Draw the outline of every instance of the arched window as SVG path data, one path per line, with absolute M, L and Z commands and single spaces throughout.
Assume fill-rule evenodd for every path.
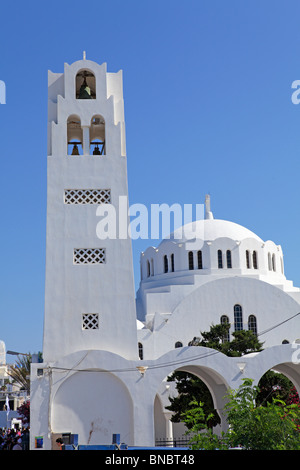
M 90 134 L 90 153 L 93 155 L 106 155 L 105 140 L 105 122 L 104 118 L 100 115 L 96 115 L 91 119 Z
M 272 254 L 268 253 L 268 268 L 271 272 L 272 270 L 272 264 L 271 255 Z
M 237 331 L 243 330 L 243 320 L 242 309 L 241 305 L 237 304 L 235 305 L 234 306 L 234 330 Z
M 200 249 L 197 253 L 198 263 L 198 269 L 203 269 L 202 255 L 202 251 Z
M 253 261 L 253 267 L 254 269 L 258 269 L 258 268 L 257 252 L 256 251 L 253 251 L 252 259 Z
M 147 277 L 150 277 L 150 263 L 148 259 L 147 262 Z
M 222 315 L 220 319 L 220 321 L 221 325 L 225 324 L 229 324 L 229 317 L 226 315 Z M 229 328 L 226 336 L 222 338 L 222 342 L 229 342 L 230 338 L 230 337 Z
M 222 254 L 222 250 L 218 250 L 217 255 L 218 253 L 218 268 L 223 268 L 223 261 Z
M 250 269 L 250 255 L 249 250 L 246 250 L 246 265 L 247 269 Z
M 142 343 L 139 342 L 138 344 L 138 348 L 139 358 L 141 360 L 143 360 L 143 347 Z
M 257 334 L 257 321 L 256 316 L 252 315 L 250 315 L 248 319 L 248 330 L 252 331 L 256 336 Z
M 171 254 L 171 271 L 174 272 L 174 254 Z
M 76 78 L 76 99 L 95 99 L 96 97 L 96 87 L 95 78 L 94 74 L 90 71 L 86 70 L 82 70 L 77 73 Z
M 151 276 L 154 276 L 154 266 L 153 257 L 151 260 Z
M 175 348 L 179 348 L 183 347 L 183 346 L 182 342 L 178 341 L 175 343 Z
M 191 250 L 188 254 L 189 268 L 191 270 L 195 269 L 194 268 L 194 260 L 193 253 Z
M 276 271 L 276 261 L 275 254 L 273 254 L 272 257 L 272 267 L 273 271 Z
M 75 156 L 83 154 L 83 133 L 81 125 L 81 119 L 76 115 L 70 115 L 67 121 L 67 154 Z
M 226 252 L 227 268 L 232 268 L 232 261 L 231 250 L 227 250 Z
M 168 271 L 168 260 L 167 255 L 164 255 L 164 272 L 167 273 Z

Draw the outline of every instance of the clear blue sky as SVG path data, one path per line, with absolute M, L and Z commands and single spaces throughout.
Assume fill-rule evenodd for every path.
M 47 2 L 29 1 L 2 2 L 0 9 L 0 80 L 5 81 L 7 89 L 6 105 L 0 105 L 1 206 L 0 335 L 7 348 L 25 352 L 35 352 L 42 349 L 44 301 L 46 207 L 47 99 L 47 71 L 63 72 L 64 62 L 71 63 L 82 58 L 83 49 L 89 59 L 101 63 L 106 61 L 109 72 L 123 71 L 130 204 L 174 203 L 189 204 L 204 203 L 205 193 L 210 193 L 214 216 L 239 223 L 252 230 L 265 240 L 270 239 L 283 247 L 286 277 L 300 287 L 299 201 L 300 107 L 291 103 L 292 81 L 300 79 L 300 1 L 252 0 L 151 0 L 92 0 L 88 2 L 64 0 Z M 158 240 L 133 242 L 136 287 L 139 281 L 139 253 L 150 244 L 158 244 Z

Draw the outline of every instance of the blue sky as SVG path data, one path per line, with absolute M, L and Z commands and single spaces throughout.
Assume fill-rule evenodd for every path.
M 291 103 L 292 81 L 300 79 L 300 1 L 252 0 L 159 0 L 91 0 L 85 4 L 76 0 L 42 2 L 30 1 L 3 2 L 0 9 L 0 79 L 6 83 L 6 105 L 0 105 L 1 205 L 1 244 L 0 339 L 6 342 L 6 348 L 24 352 L 35 352 L 42 349 L 44 297 L 46 211 L 47 95 L 47 71 L 63 72 L 65 62 L 70 63 L 80 59 L 85 49 L 88 59 L 101 63 L 106 62 L 109 72 L 123 71 L 130 204 L 141 203 L 149 207 L 154 203 L 202 204 L 206 193 L 210 193 L 214 216 L 242 224 L 266 240 L 270 239 L 283 247 L 286 277 L 300 287 L 299 205 L 300 107 Z M 150 244 L 159 244 L 158 240 L 138 240 L 133 243 L 136 288 L 139 281 L 139 253 Z

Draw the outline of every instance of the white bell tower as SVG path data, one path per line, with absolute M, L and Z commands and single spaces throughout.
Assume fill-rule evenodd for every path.
M 138 359 L 132 252 L 130 237 L 100 239 L 96 229 L 99 218 L 97 211 L 100 205 L 112 204 L 118 215 L 120 195 L 128 197 L 122 71 L 108 74 L 105 62 L 101 65 L 86 59 L 84 54 L 83 59 L 64 67 L 64 73 L 48 73 L 48 137 L 46 271 L 43 353 L 44 361 L 54 361 L 66 355 L 82 350 L 102 350 L 116 353 L 128 359 Z M 125 216 L 128 222 L 128 210 Z

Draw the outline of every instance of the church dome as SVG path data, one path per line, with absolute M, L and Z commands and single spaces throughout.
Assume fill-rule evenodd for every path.
M 176 243 L 185 243 L 194 239 L 196 234 L 198 238 L 204 241 L 214 241 L 219 238 L 228 238 L 235 241 L 241 241 L 247 239 L 254 239 L 263 244 L 263 240 L 250 230 L 236 223 L 229 221 L 219 219 L 215 219 L 204 219 L 189 223 L 177 229 L 171 234 L 169 238 L 164 239 L 161 243 L 162 245 L 167 240 L 171 240 Z
M 284 277 L 283 258 L 281 247 L 270 240 L 265 241 L 249 229 L 237 223 L 220 219 L 215 219 L 210 209 L 210 198 L 206 195 L 205 206 L 205 218 L 187 224 L 177 229 L 169 236 L 163 239 L 157 247 L 149 247 L 141 256 L 141 271 L 142 281 L 150 282 L 155 281 L 156 285 L 158 281 L 166 285 L 180 282 L 177 276 L 222 276 L 234 276 L 238 275 L 263 276 L 268 282 L 281 283 Z

